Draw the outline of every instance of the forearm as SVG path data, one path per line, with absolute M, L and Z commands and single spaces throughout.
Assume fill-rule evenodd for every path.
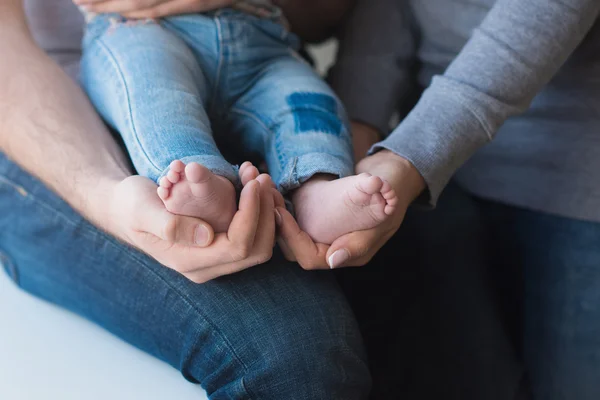
M 299 35 L 304 40 L 308 42 L 319 42 L 327 39 L 332 36 L 354 4 L 357 0 L 330 0 L 326 1 L 320 0 L 274 0 L 274 3 L 283 9 L 292 26 L 293 31 Z
M 11 55 L 0 64 L 0 150 L 45 183 L 90 220 L 106 228 L 106 219 L 103 213 L 111 186 L 128 175 L 126 163 L 120 150 L 80 89 L 33 41 L 26 26 L 21 0 L 6 0 L 0 6 L 0 54 Z
M 423 94 L 418 104 L 393 133 L 376 148 L 386 148 L 411 161 L 426 180 L 433 204 L 456 170 L 480 148 L 494 138 L 497 132 L 507 118 L 526 111 L 537 94 L 551 79 L 579 44 L 596 20 L 600 9 L 600 3 L 596 0 L 573 0 L 569 2 L 538 0 L 499 0 L 462 50 L 443 75 L 434 77 L 430 86 Z

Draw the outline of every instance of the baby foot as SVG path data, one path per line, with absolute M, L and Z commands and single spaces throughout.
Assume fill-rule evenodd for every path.
M 239 175 L 242 185 L 245 186 L 250 181 L 257 178 L 260 175 L 259 171 L 252 163 L 247 161 L 242 164 L 239 169 Z
M 168 174 L 160 180 L 157 192 L 169 212 L 176 214 L 200 218 L 210 224 L 216 232 L 226 232 L 237 209 L 235 188 L 228 179 L 214 174 L 200 164 L 193 162 L 186 166 L 182 161 L 172 161 Z
M 323 177 L 316 177 L 307 182 L 294 192 L 292 198 L 296 214 L 296 218 L 301 229 L 308 233 L 316 242 L 330 244 L 339 237 L 350 232 L 374 228 L 392 215 L 398 202 L 398 198 L 389 183 L 378 177 L 364 173 L 359 175 L 333 180 Z

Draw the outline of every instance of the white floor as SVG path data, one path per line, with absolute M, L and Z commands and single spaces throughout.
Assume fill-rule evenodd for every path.
M 21 291 L 11 282 L 0 265 L 0 400 L 129 400 L 133 399 L 156 400 L 201 400 L 207 398 L 201 388 L 184 380 L 177 370 L 143 353 L 87 321 Z

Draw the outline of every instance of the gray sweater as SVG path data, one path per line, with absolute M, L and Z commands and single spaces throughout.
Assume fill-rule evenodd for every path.
M 416 106 L 390 135 L 372 150 L 386 148 L 410 160 L 428 183 L 430 204 L 434 204 L 453 173 L 462 186 L 476 195 L 510 204 L 564 216 L 600 222 L 600 23 L 594 25 L 600 11 L 600 0 L 377 0 L 359 0 L 359 4 L 344 31 L 339 61 L 331 73 L 332 84 L 344 101 L 352 118 L 365 122 L 387 133 L 390 117 L 408 91 L 415 71 L 419 83 L 426 89 Z

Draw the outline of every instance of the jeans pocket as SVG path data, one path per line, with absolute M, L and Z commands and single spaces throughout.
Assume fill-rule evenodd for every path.
M 18 286 L 19 282 L 19 274 L 16 266 L 10 257 L 4 252 L 0 249 L 0 267 L 2 267 L 11 280 L 13 280 Z

